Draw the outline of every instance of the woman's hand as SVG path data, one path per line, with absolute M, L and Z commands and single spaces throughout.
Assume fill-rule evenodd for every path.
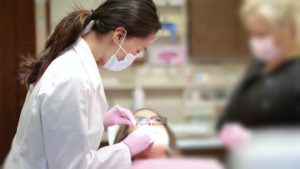
M 135 118 L 130 110 L 122 107 L 118 105 L 116 105 L 108 111 L 104 116 L 103 121 L 105 127 L 114 126 L 112 125 L 121 124 L 127 124 L 131 126 L 132 126 L 136 125 L 136 121 Z M 124 118 L 121 113 L 123 113 L 126 117 Z
M 226 124 L 222 129 L 220 134 L 220 138 L 224 145 L 230 150 L 234 150 L 244 144 L 251 139 L 251 132 L 239 124 L 235 123 L 231 123 L 233 124 Z

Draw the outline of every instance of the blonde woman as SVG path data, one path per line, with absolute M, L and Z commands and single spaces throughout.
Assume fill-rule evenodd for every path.
M 255 57 L 240 85 L 236 90 L 228 106 L 223 115 L 219 120 L 218 127 L 221 131 L 221 137 L 225 144 L 230 148 L 234 148 L 246 139 L 249 138 L 249 134 L 244 127 L 253 128 L 292 126 L 300 124 L 300 0 L 245 0 L 241 10 L 241 15 L 250 36 L 249 41 L 252 52 Z

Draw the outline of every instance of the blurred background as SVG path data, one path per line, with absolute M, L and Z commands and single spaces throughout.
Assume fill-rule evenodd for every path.
M 133 110 L 144 107 L 153 109 L 168 119 L 169 123 L 177 138 L 177 143 L 184 156 L 203 156 L 212 157 L 223 161 L 225 156 L 225 149 L 216 135 L 215 124 L 234 88 L 238 82 L 251 58 L 248 48 L 247 36 L 241 22 L 238 12 L 241 0 L 154 0 L 158 7 L 164 29 L 157 33 L 158 39 L 136 60 L 132 66 L 121 72 L 113 72 L 105 70 L 99 64 L 99 70 L 102 78 L 109 107 L 118 104 Z M 42 49 L 46 38 L 49 34 L 66 14 L 71 11 L 75 3 L 87 9 L 95 9 L 103 0 L 0 0 L 0 15 L 1 19 L 0 26 L 1 40 L 0 45 L 1 67 L 1 88 L 0 137 L 0 163 L 2 163 L 10 148 L 17 126 L 19 117 L 27 92 L 26 88 L 19 83 L 17 73 L 18 64 L 20 60 L 18 54 L 26 52 L 38 54 Z M 106 146 L 109 140 L 105 132 L 101 146 Z

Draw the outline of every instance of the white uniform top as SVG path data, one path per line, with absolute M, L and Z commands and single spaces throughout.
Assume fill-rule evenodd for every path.
M 131 158 L 129 148 L 123 143 L 118 144 L 98 149 L 104 129 L 103 122 L 103 116 L 107 111 L 107 105 L 104 91 L 98 68 L 88 44 L 80 37 L 77 44 L 71 49 L 53 61 L 47 69 L 42 77 L 35 86 L 31 86 L 28 92 L 25 103 L 22 110 L 16 134 L 13 140 L 12 147 L 6 160 L 3 169 L 106 169 L 126 169 L 131 167 Z

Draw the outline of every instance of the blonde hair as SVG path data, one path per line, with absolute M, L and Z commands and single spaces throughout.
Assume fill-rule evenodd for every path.
M 283 25 L 289 21 L 293 21 L 295 25 L 296 35 L 296 42 L 299 46 L 300 44 L 300 30 L 299 32 L 300 26 L 300 0 L 244 0 L 244 2 L 241 9 L 241 15 L 244 20 L 249 14 L 257 14 L 261 16 L 274 26 L 279 26 Z

